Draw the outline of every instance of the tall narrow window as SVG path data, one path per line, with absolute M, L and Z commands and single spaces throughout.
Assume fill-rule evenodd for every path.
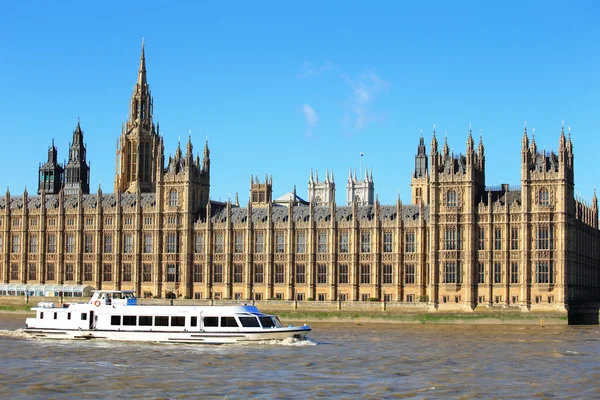
M 103 281 L 108 282 L 112 281 L 112 264 L 104 264 L 103 267 Z
M 540 206 L 549 206 L 550 204 L 550 198 L 548 189 L 544 188 L 543 188 L 539 190 L 539 202 Z
M 298 232 L 297 235 L 297 253 L 300 254 L 306 253 L 306 233 L 304 232 Z
M 478 244 L 478 250 L 485 250 L 485 228 L 483 227 L 479 227 Z
M 93 280 L 93 264 L 89 263 L 85 263 L 84 266 L 84 281 L 88 281 L 88 282 Z
M 20 251 L 20 237 L 18 234 L 14 234 L 13 236 L 12 234 L 12 253 L 19 253 Z
M 133 253 L 133 235 L 131 234 L 124 234 L 123 239 L 123 252 L 127 254 Z
M 405 267 L 405 284 L 414 284 L 415 282 L 415 265 L 413 264 L 407 264 Z
M 13 280 L 19 280 L 19 264 L 17 263 L 11 263 L 10 274 L 10 279 Z
M 28 280 L 31 281 L 37 280 L 37 264 L 33 263 L 29 263 L 28 268 Z
M 550 226 L 538 226 L 536 233 L 536 249 L 541 250 L 548 250 L 552 248 L 551 243 L 551 236 L 552 231 Z
M 370 253 L 371 251 L 371 237 L 370 232 L 364 231 L 362 232 L 361 233 L 361 252 L 364 253 Z
M 327 242 L 328 236 L 326 231 L 319 231 L 318 234 L 318 243 L 317 250 L 318 248 L 318 253 L 326 253 L 328 249 L 327 248 Z
M 243 283 L 243 265 L 241 264 L 234 264 L 233 267 L 233 283 Z
M 511 284 L 518 284 L 519 282 L 519 266 L 517 262 L 512 262 L 511 265 Z
M 300 265 L 296 265 L 296 283 L 299 284 L 305 284 L 306 282 L 306 268 L 304 264 L 298 264 Z
M 261 264 L 255 264 L 254 267 L 254 283 L 260 284 L 264 283 L 264 266 Z
M 371 266 L 367 264 L 361 264 L 360 269 L 361 267 L 360 283 L 363 284 L 370 284 L 371 282 Z
M 169 193 L 169 206 L 173 207 L 177 207 L 178 203 L 178 196 L 177 191 L 173 189 Z
M 497 261 L 494 265 L 494 284 L 501 284 L 502 282 L 502 264 L 498 262 Z
M 244 252 L 244 233 L 242 232 L 235 232 L 234 239 L 234 253 L 235 253 L 239 254 Z
M 85 236 L 84 251 L 88 254 L 93 253 L 94 249 L 94 239 L 93 234 L 89 233 L 88 232 Z
M 57 247 L 56 235 L 54 234 L 49 234 L 47 238 L 48 243 L 47 250 L 48 253 L 56 253 L 56 245 Z
M 495 228 L 494 233 L 494 249 L 497 250 L 502 250 L 502 232 L 500 228 Z
M 413 253 L 416 251 L 416 247 L 415 242 L 416 242 L 415 233 L 414 231 L 407 231 L 405 234 L 405 252 L 408 253 Z
M 215 242 L 214 249 L 216 254 L 220 254 L 224 252 L 224 234 L 222 233 L 216 233 L 215 236 Z
M 65 252 L 68 253 L 73 253 L 75 249 L 75 238 L 73 234 L 67 234 L 66 237 L 66 243 Z
M 348 284 L 349 282 L 349 278 L 348 265 L 346 264 L 342 264 L 338 266 L 338 283 L 341 284 Z
M 204 253 L 204 234 L 202 233 L 196 233 L 194 236 L 194 252 L 197 253 Z
M 167 253 L 177 253 L 178 251 L 178 245 L 177 234 L 175 233 L 168 233 L 167 238 L 166 249 Z
M 104 253 L 112 253 L 113 249 L 112 238 L 113 238 L 111 234 L 105 234 L 104 237 Z
M 285 251 L 285 234 L 282 232 L 276 232 L 275 236 L 276 244 L 276 253 L 284 253 Z
M 38 249 L 38 236 L 34 234 L 31 234 L 29 238 L 29 253 L 37 253 Z
M 339 249 L 340 253 L 348 253 L 349 251 L 349 236 L 348 232 L 341 232 L 339 236 Z
M 152 265 L 148 263 L 144 263 L 142 266 L 142 281 L 145 282 L 152 282 Z
M 449 190 L 447 193 L 447 206 L 450 207 L 456 207 L 457 205 L 457 194 L 455 190 Z
M 65 280 L 68 281 L 73 281 L 74 279 L 74 268 L 72 263 L 66 263 L 65 266 Z
M 265 242 L 264 237 L 264 233 L 262 232 L 256 232 L 255 235 L 255 253 L 264 253 L 264 244 Z
M 123 282 L 131 282 L 132 280 L 132 266 L 130 263 L 126 263 L 124 264 L 123 265 L 123 279 L 122 277 Z
M 393 233 L 391 232 L 384 232 L 383 237 L 383 252 L 386 253 L 391 253 L 393 250 Z
M 193 265 L 193 269 L 192 278 L 194 283 L 199 283 L 203 282 L 203 265 L 201 264 L 195 264 Z
M 284 284 L 285 282 L 285 265 L 281 264 L 276 264 L 275 267 L 275 284 Z
M 384 264 L 383 267 L 383 284 L 392 284 L 393 282 L 393 269 L 391 264 Z
M 148 254 L 153 252 L 153 239 L 152 234 L 144 234 L 144 253 Z
M 511 229 L 511 250 L 518 250 L 519 248 L 519 229 L 515 227 L 514 227 L 512 228 Z
M 46 280 L 49 281 L 54 281 L 55 279 L 55 265 L 52 263 L 48 263 L 46 267 Z
M 213 279 L 215 283 L 223 283 L 223 265 L 221 264 L 215 264 L 213 274 Z
M 327 265 L 323 264 L 319 264 L 317 267 L 317 283 L 320 284 L 327 284 Z
M 485 284 L 486 278 L 485 263 L 481 262 L 479 262 L 478 267 L 478 283 L 481 284 Z

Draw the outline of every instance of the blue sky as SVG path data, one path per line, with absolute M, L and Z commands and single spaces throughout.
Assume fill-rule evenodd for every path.
M 428 145 L 434 123 L 441 144 L 446 131 L 450 147 L 457 153 L 464 152 L 470 123 L 477 141 L 481 128 L 486 149 L 486 184 L 520 183 L 520 151 L 524 120 L 540 148 L 557 150 L 562 119 L 571 128 L 575 154 L 576 190 L 588 202 L 600 181 L 597 160 L 600 119 L 600 27 L 598 2 L 507 1 L 501 2 L 214 2 L 5 2 L 0 15 L 0 130 L 4 170 L 0 175 L 0 189 L 9 186 L 12 194 L 37 191 L 37 166 L 46 160 L 48 147 L 54 137 L 61 161 L 68 157 L 68 147 L 79 116 L 87 145 L 93 192 L 101 184 L 104 192 L 113 192 L 115 168 L 115 146 L 137 74 L 141 42 L 145 37 L 148 78 L 154 98 L 154 116 L 165 139 L 166 155 L 175 151 L 179 137 L 184 145 L 190 129 L 196 152 L 201 152 L 207 136 L 211 151 L 211 199 L 224 200 L 238 192 L 242 204 L 248 201 L 250 175 L 273 175 L 274 198 L 297 188 L 299 196 L 306 197 L 310 169 L 318 170 L 321 180 L 327 168 L 335 173 L 337 203 L 344 204 L 348 168 L 359 169 L 360 165 L 371 169 L 381 203 L 394 203 L 399 191 L 405 203 L 410 202 L 410 179 L 421 128 Z

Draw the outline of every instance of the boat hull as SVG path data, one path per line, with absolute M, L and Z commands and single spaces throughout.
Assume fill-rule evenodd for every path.
M 289 339 L 304 339 L 310 328 L 301 326 L 300 327 L 271 329 L 252 332 L 206 332 L 138 331 L 82 330 L 69 330 L 38 328 L 27 328 L 23 331 L 34 338 L 51 339 L 100 340 L 131 341 L 208 344 L 224 344 L 250 342 L 270 341 L 274 340 L 279 341 Z

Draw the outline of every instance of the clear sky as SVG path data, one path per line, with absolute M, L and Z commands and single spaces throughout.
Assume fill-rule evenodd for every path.
M 398 1 L 206 2 L 122 2 L 12 1 L 3 3 L 0 19 L 0 122 L 2 171 L 0 175 L 0 194 L 9 185 L 12 194 L 36 193 L 38 164 L 47 160 L 47 150 L 53 137 L 61 160 L 68 158 L 68 147 L 79 116 L 91 164 L 91 188 L 94 193 L 100 183 L 104 192 L 113 192 L 115 169 L 115 147 L 137 75 L 142 38 L 145 38 L 148 79 L 154 98 L 154 116 L 164 137 L 166 157 L 175 151 L 179 137 L 184 147 L 190 129 L 195 152 L 201 152 L 207 136 L 211 151 L 211 199 L 225 200 L 239 191 L 240 203 L 247 203 L 251 175 L 273 175 L 274 198 L 297 187 L 298 195 L 306 198 L 310 169 L 317 170 L 322 181 L 326 168 L 335 173 L 337 204 L 344 204 L 348 170 L 363 167 L 372 168 L 376 191 L 382 204 L 394 204 L 399 191 L 405 204 L 410 201 L 410 179 L 421 128 L 428 148 L 434 123 L 441 146 L 446 130 L 449 145 L 455 153 L 464 153 L 470 123 L 476 142 L 481 128 L 486 152 L 486 184 L 520 183 L 520 152 L 524 121 L 539 147 L 556 151 L 563 118 L 566 131 L 570 125 L 574 144 L 576 190 L 588 202 L 600 180 L 598 159 L 600 116 L 600 2 L 594 1 L 402 2 Z

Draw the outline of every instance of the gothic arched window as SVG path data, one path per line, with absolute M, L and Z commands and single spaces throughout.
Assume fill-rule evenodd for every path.
M 178 200 L 177 191 L 173 189 L 169 193 L 169 206 L 174 207 L 176 207 L 178 203 Z
M 450 207 L 456 207 L 457 205 L 457 194 L 455 190 L 449 190 L 447 193 L 447 206 Z
M 541 188 L 539 192 L 539 205 L 542 206 L 549 206 L 550 204 L 550 199 L 549 192 L 547 188 Z

